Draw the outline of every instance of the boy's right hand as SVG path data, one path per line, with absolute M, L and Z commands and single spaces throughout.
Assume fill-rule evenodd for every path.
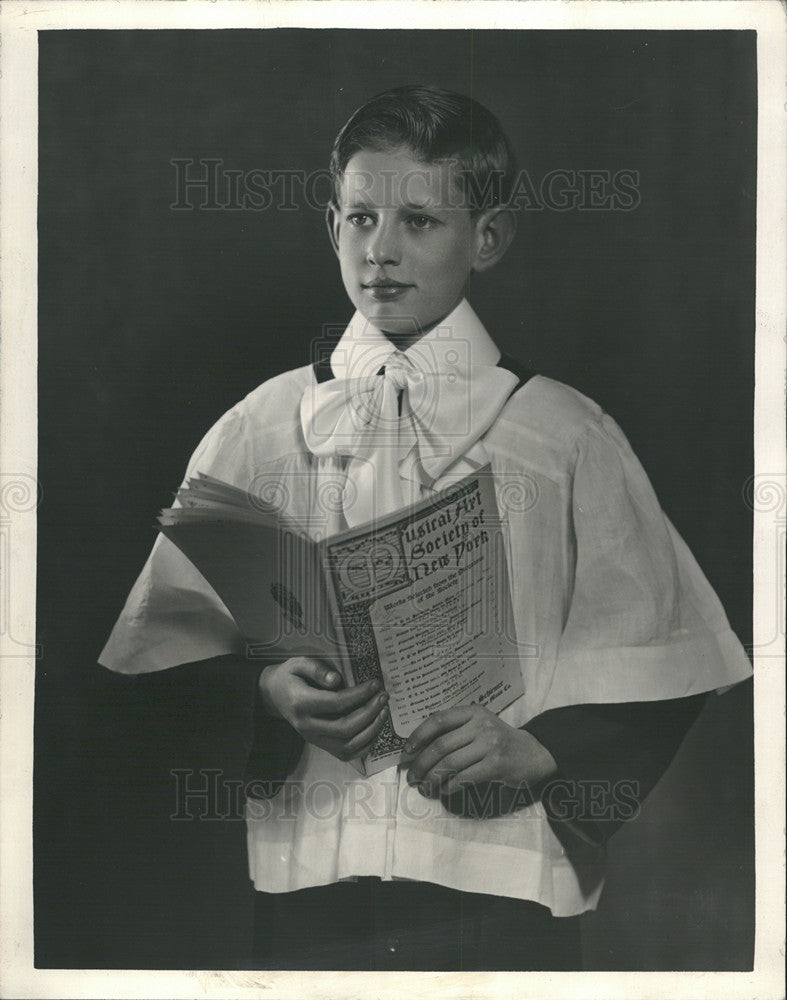
M 294 657 L 280 663 L 264 667 L 259 679 L 259 691 L 265 709 L 269 714 L 283 718 L 308 742 L 325 750 L 342 761 L 348 761 L 365 753 L 376 738 L 385 720 L 388 697 L 378 681 L 374 680 L 346 689 L 338 671 L 314 658 Z

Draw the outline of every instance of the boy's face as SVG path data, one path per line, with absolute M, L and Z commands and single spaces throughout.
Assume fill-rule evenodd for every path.
M 345 287 L 354 306 L 380 330 L 406 342 L 418 338 L 448 315 L 464 296 L 469 274 L 477 264 L 483 238 L 467 207 L 462 207 L 447 164 L 424 164 L 413 159 L 408 149 L 389 151 L 361 150 L 349 160 L 337 192 L 338 207 L 329 221 Z

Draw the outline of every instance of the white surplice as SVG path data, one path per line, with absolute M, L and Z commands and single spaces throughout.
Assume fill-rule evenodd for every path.
M 393 355 L 389 340 L 356 313 L 329 359 L 334 379 L 319 384 L 311 364 L 266 381 L 218 421 L 194 452 L 186 477 L 204 472 L 266 497 L 320 538 L 347 527 L 343 509 L 364 492 L 360 510 L 380 512 L 427 496 L 486 463 L 491 463 L 508 551 L 514 613 L 525 691 L 500 717 L 518 727 L 545 710 L 571 704 L 663 700 L 724 688 L 750 676 L 751 666 L 715 594 L 684 543 L 661 510 L 650 483 L 617 424 L 587 397 L 551 379 L 535 375 L 514 392 L 518 379 L 497 365 L 501 354 L 465 300 L 443 322 L 402 355 Z M 603 882 L 603 851 L 592 850 L 567 858 L 539 803 L 499 818 L 468 819 L 451 815 L 438 800 L 425 800 L 394 767 L 369 778 L 308 743 L 290 782 L 271 801 L 250 803 L 248 819 L 249 871 L 257 889 L 278 893 L 365 875 L 417 879 L 461 889 L 535 900 L 564 917 L 595 908 Z M 152 671 L 246 649 L 225 607 L 202 577 L 167 539 L 159 537 L 99 660 L 110 669 L 130 673 Z M 494 389 L 497 412 L 489 418 L 488 405 L 468 406 L 468 419 L 435 437 L 424 397 L 412 408 L 407 386 L 431 385 L 435 413 L 450 374 L 471 400 L 477 380 Z M 358 404 L 357 387 L 377 397 L 375 414 L 384 413 L 392 438 L 383 444 L 395 457 L 361 447 L 340 419 L 337 392 Z M 393 428 L 390 390 L 402 391 L 401 422 Z M 373 481 L 353 473 L 364 461 L 375 470 Z M 400 369 L 383 388 L 382 366 Z M 391 468 L 399 469 L 398 491 L 391 497 Z

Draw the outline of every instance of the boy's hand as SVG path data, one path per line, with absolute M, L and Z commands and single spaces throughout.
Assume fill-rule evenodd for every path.
M 498 782 L 515 789 L 524 784 L 531 788 L 552 778 L 557 772 L 557 766 L 551 754 L 528 732 L 508 725 L 487 709 L 475 704 L 436 712 L 417 727 L 407 741 L 399 766 L 408 768 L 407 782 L 418 787 L 426 797 L 440 797 L 454 794 L 467 785 Z
M 345 688 L 342 676 L 336 670 L 316 659 L 307 657 L 294 657 L 283 662 L 265 667 L 259 678 L 259 688 L 264 707 L 269 714 L 283 718 L 308 742 L 325 750 L 342 761 L 348 761 L 365 753 L 376 738 L 384 722 L 388 697 L 378 681 L 368 681 L 350 688 Z

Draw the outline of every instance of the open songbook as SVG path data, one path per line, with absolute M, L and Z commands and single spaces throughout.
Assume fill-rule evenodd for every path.
M 427 717 L 440 709 L 476 702 L 497 713 L 524 693 L 512 611 L 505 545 L 490 467 L 486 466 L 426 500 L 370 523 L 319 540 L 255 495 L 200 473 L 177 492 L 176 505 L 160 512 L 160 531 L 189 558 L 226 606 L 247 641 L 247 655 L 274 662 L 294 655 L 312 655 L 333 661 L 349 686 L 377 676 L 389 693 L 389 717 L 369 754 L 356 765 L 366 775 L 396 764 L 407 736 Z

